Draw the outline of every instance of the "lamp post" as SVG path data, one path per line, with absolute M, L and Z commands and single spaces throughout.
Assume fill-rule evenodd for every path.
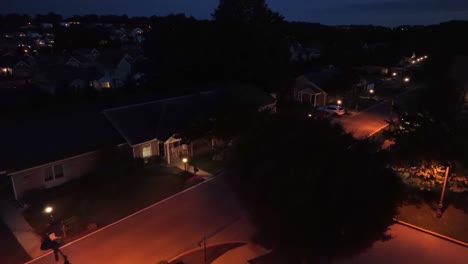
M 342 100 L 337 100 L 337 104 L 340 105 L 342 104 Z
M 182 157 L 182 161 L 184 164 L 184 170 L 187 171 L 188 158 L 184 157 L 183 159 Z
M 436 216 L 439 218 L 442 216 L 443 208 L 443 203 L 446 187 L 447 182 L 448 178 L 448 176 L 451 164 L 449 162 L 448 165 L 446 167 L 444 181 L 443 185 L 442 190 L 441 196 L 439 202 Z
M 48 214 L 50 223 L 52 224 L 53 222 L 54 221 L 52 211 L 53 213 L 53 207 L 51 206 L 47 206 L 46 208 L 45 206 L 44 212 Z

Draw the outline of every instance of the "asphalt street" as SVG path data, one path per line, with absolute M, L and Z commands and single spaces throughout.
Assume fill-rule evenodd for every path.
M 217 234 L 216 241 L 224 241 L 239 240 L 236 229 L 229 233 L 227 228 L 242 216 L 242 210 L 230 189 L 221 176 L 213 179 L 154 206 L 142 212 L 127 218 L 92 235 L 64 246 L 61 249 L 68 258 L 71 263 L 110 263 L 117 264 L 140 263 L 156 263 L 161 260 L 166 260 L 193 248 L 198 247 L 198 243 L 206 236 L 210 237 Z M 50 264 L 55 263 L 53 254 L 48 254 L 29 263 L 37 264 Z M 208 239 L 208 244 L 212 243 Z
M 350 115 L 344 115 L 335 119 L 335 122 L 338 122 L 342 124 L 346 132 L 352 133 L 355 138 L 365 138 L 370 136 L 378 132 L 387 126 L 389 124 L 384 120 L 390 120 L 390 115 L 392 115 L 392 107 L 390 101 L 385 101 L 381 103 L 359 113 Z
M 250 236 L 255 231 L 245 216 L 234 195 L 222 177 L 220 176 L 143 211 L 82 239 L 62 247 L 62 251 L 68 256 L 71 263 L 111 263 L 115 264 L 142 263 L 156 263 L 160 260 L 172 258 L 184 252 L 199 247 L 199 243 L 206 235 L 208 238 L 207 245 L 226 242 L 241 241 L 248 242 Z M 384 264 L 388 263 L 455 264 L 467 263 L 468 253 L 468 248 L 398 224 L 391 226 L 390 234 L 394 238 L 384 242 L 377 242 L 367 251 L 356 257 L 334 261 L 335 264 Z M 28 263 L 49 264 L 55 263 L 53 256 L 49 254 Z

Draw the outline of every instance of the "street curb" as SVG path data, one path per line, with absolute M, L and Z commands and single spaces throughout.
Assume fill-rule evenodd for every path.
M 199 246 L 195 248 L 193 248 L 191 249 L 179 254 L 174 257 L 173 257 L 168 261 L 169 263 L 176 260 L 181 257 L 185 255 L 189 254 L 198 250 L 203 250 L 203 246 Z M 241 244 L 245 244 L 241 246 L 244 246 L 250 243 L 251 242 L 241 241 L 233 241 L 229 242 L 220 242 L 207 245 L 206 244 L 207 249 L 209 247 L 226 244 L 237 244 L 235 243 Z M 222 256 L 221 254 L 220 258 Z
M 417 230 L 431 235 L 448 241 L 454 243 L 468 248 L 468 243 L 463 242 L 459 240 L 454 239 L 438 233 L 428 230 L 412 224 L 405 222 L 395 218 L 392 219 L 397 223 L 411 228 Z
M 68 243 L 60 247 L 62 249 L 68 246 L 80 241 L 97 233 L 104 230 L 109 228 L 134 216 L 161 204 L 184 193 L 189 191 L 202 185 L 216 178 L 224 173 L 224 170 L 219 173 L 214 175 L 210 178 L 198 184 L 175 194 L 155 203 L 144 208 L 123 218 L 118 220 L 95 231 Z M 36 258 L 26 262 L 23 264 L 28 264 L 32 263 L 37 260 L 41 259 L 51 254 L 52 254 L 52 250 Z

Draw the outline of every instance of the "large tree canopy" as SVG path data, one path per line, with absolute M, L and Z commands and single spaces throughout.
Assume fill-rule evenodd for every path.
M 392 170 L 388 169 L 383 155 L 376 153 L 378 147 L 367 141 L 356 141 L 339 126 L 334 126 L 326 121 L 286 117 L 276 115 L 257 121 L 235 145 L 229 158 L 233 181 L 253 221 L 258 228 L 258 241 L 265 245 L 299 258 L 306 258 L 312 263 L 319 256 L 343 255 L 356 253 L 372 244 L 375 240 L 383 238 L 397 210 L 401 182 Z M 290 259 L 292 264 L 299 260 Z
M 252 82 L 264 85 L 273 86 L 273 84 L 288 74 L 289 60 L 289 49 L 283 29 L 284 25 L 282 16 L 277 13 L 272 11 L 267 5 L 264 0 L 221 0 L 213 15 L 216 27 L 216 41 L 218 46 L 215 51 L 218 53 L 218 63 L 220 67 L 220 75 L 222 75 L 227 79 Z

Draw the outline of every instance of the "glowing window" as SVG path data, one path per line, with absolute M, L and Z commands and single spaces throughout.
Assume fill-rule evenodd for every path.
M 143 146 L 142 154 L 143 158 L 147 158 L 152 156 L 152 153 L 151 144 L 148 144 Z

